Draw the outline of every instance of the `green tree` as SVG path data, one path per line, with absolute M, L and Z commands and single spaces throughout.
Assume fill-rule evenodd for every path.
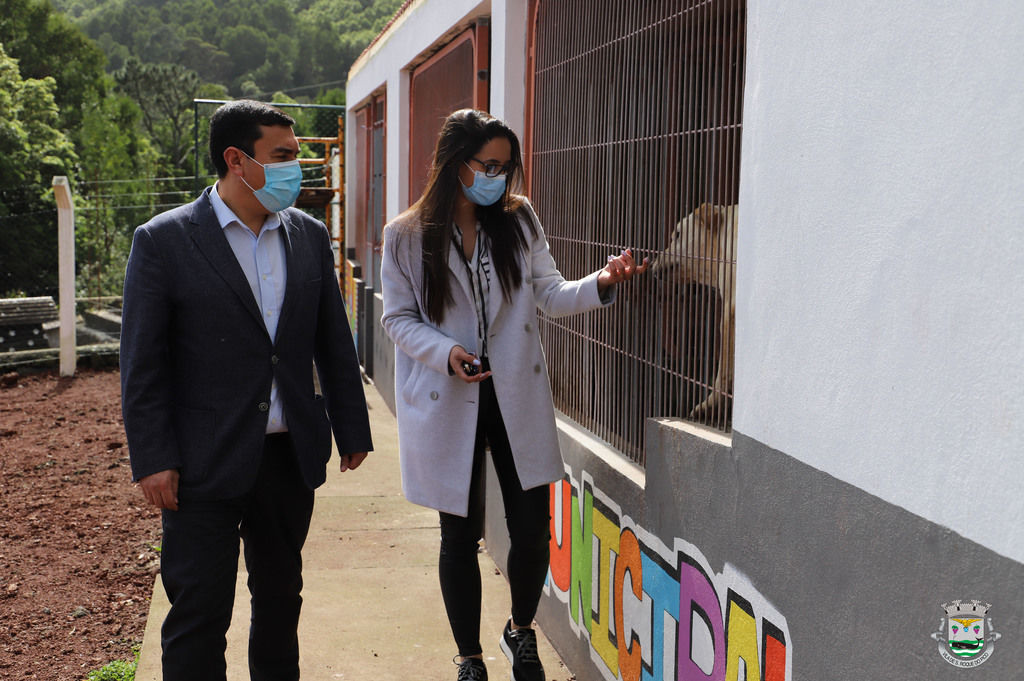
M 293 83 L 294 63 L 295 56 L 293 47 L 291 43 L 271 43 L 267 51 L 267 57 L 264 63 L 252 73 L 253 79 L 268 90 L 286 89 Z
M 7 54 L 19 60 L 21 75 L 27 79 L 44 79 L 51 76 L 56 84 L 54 99 L 61 112 L 60 128 L 73 131 L 80 125 L 82 105 L 92 92 L 102 93 L 105 58 L 103 52 L 66 17 L 54 11 L 49 0 L 4 0 L 0 18 L 0 43 L 4 44 Z
M 232 78 L 238 78 L 259 68 L 266 61 L 268 52 L 269 38 L 263 31 L 248 25 L 238 25 L 226 29 L 222 36 L 222 44 L 225 51 L 231 55 L 233 65 Z
M 82 144 L 80 157 L 79 194 L 76 201 L 76 258 L 78 262 L 77 287 L 80 293 L 87 296 L 119 295 L 123 285 L 123 276 L 133 228 L 170 204 L 183 203 L 188 195 L 156 186 L 153 181 L 158 169 L 158 154 L 144 133 L 141 124 L 142 112 L 136 103 L 126 94 L 87 101 L 81 133 Z
M 183 53 L 178 63 L 189 69 L 201 74 L 203 81 L 219 84 L 230 82 L 233 65 L 233 60 L 229 54 L 215 45 L 197 36 L 191 35 L 183 41 Z
M 144 128 L 161 152 L 168 169 L 189 170 L 188 156 L 192 123 L 191 104 L 199 90 L 201 83 L 197 73 L 177 64 L 147 64 L 133 57 L 126 62 L 125 66 L 114 74 L 119 89 L 131 97 L 141 108 Z
M 402 0 L 316 0 L 299 15 L 299 28 L 302 36 L 301 47 L 305 50 L 303 63 L 311 62 L 312 67 L 309 82 L 344 82 L 351 66 L 369 43 L 382 29 L 402 4 Z
M 404 0 L 115 0 L 53 0 L 56 5 L 71 14 L 88 35 L 99 41 L 110 62 L 111 71 L 123 68 L 130 54 L 147 63 L 177 63 L 197 72 L 202 81 L 227 85 L 232 95 L 258 95 L 279 89 L 290 90 L 324 82 L 343 83 L 353 61 L 398 9 Z
M 315 99 L 316 104 L 343 106 L 346 104 L 346 93 L 344 89 L 340 88 L 329 88 L 320 92 Z
M 260 24 L 270 36 L 282 35 L 286 37 L 293 35 L 295 26 L 295 16 L 293 10 L 285 0 L 268 0 L 259 6 Z
M 70 175 L 77 159 L 70 140 L 59 128 L 59 110 L 54 99 L 56 83 L 53 77 L 38 79 L 22 78 L 17 61 L 8 55 L 0 42 L 0 227 L 4 245 L 0 252 L 0 292 L 55 293 L 57 286 L 56 215 L 50 187 L 53 175 Z

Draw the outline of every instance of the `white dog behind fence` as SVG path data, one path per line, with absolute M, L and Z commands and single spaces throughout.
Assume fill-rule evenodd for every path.
M 725 413 L 727 396 L 732 393 L 735 337 L 735 272 L 738 206 L 734 205 L 723 206 L 704 203 L 677 224 L 666 248 L 654 256 L 650 266 L 650 273 L 657 277 L 685 283 L 694 283 L 713 287 L 721 298 L 720 331 L 720 347 L 715 378 L 707 397 L 690 411 L 689 417 L 702 421 L 714 415 Z

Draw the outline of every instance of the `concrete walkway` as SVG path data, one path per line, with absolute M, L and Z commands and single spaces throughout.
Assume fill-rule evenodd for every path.
M 302 679 L 319 681 L 335 679 L 381 681 L 437 680 L 455 681 L 456 668 L 451 661 L 456 652 L 445 613 L 437 581 L 438 523 L 437 512 L 407 503 L 401 495 L 396 421 L 374 387 L 366 390 L 376 450 L 357 471 L 338 473 L 336 456 L 331 458 L 327 483 L 318 490 L 311 529 L 304 551 L 304 605 L 299 629 Z M 510 609 L 507 582 L 486 552 L 480 554 L 483 589 L 482 639 L 490 680 L 510 678 L 510 665 L 496 644 Z M 228 637 L 228 681 L 248 680 L 246 656 L 249 610 L 243 563 L 239 570 L 234 613 Z M 136 681 L 160 681 L 160 626 L 169 606 L 158 576 L 155 586 L 136 677 Z M 567 681 L 573 678 L 542 634 L 538 636 L 541 656 L 549 681 Z

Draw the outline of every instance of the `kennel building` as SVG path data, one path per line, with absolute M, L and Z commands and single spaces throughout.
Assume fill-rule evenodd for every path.
M 393 407 L 393 349 L 380 326 L 380 235 L 384 224 L 410 205 L 422 189 L 437 131 L 448 112 L 471 105 L 507 120 L 523 140 L 527 187 L 562 273 L 573 279 L 600 267 L 607 255 L 627 247 L 655 262 L 647 276 L 621 289 L 616 305 L 588 316 L 540 320 L 559 423 L 565 477 L 552 487 L 552 559 L 538 622 L 578 679 L 954 679 L 971 666 L 984 678 L 1009 678 L 1024 665 L 1024 501 L 1015 488 L 1024 477 L 1024 365 L 1020 225 L 1024 200 L 1005 180 L 1024 144 L 1014 125 L 1024 108 L 1006 46 L 1024 39 L 1024 8 L 927 3 L 808 3 L 784 6 L 762 0 L 409 0 L 357 61 L 349 74 L 346 136 L 347 268 L 354 276 L 347 295 L 364 367 Z M 496 485 L 490 484 L 487 548 L 501 565 L 507 545 Z M 953 643 L 953 628 L 967 609 L 981 613 L 986 635 L 970 649 Z

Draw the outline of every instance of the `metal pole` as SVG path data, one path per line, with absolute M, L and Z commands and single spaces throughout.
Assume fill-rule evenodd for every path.
M 199 104 L 198 100 L 193 100 L 194 116 L 194 190 L 193 197 L 198 196 L 200 191 L 199 170 L 199 123 L 198 108 Z
M 55 197 L 58 207 L 58 253 L 60 338 L 59 371 L 61 376 L 69 377 L 74 375 L 76 366 L 75 309 L 75 256 L 74 233 L 74 206 L 69 183 L 66 176 L 54 176 L 52 182 Z

